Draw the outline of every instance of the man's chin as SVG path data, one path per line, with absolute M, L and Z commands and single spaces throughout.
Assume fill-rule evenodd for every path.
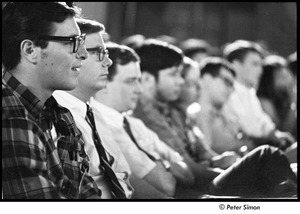
M 137 104 L 137 102 L 135 102 L 135 103 L 130 105 L 128 109 L 128 111 L 132 111 L 136 108 Z

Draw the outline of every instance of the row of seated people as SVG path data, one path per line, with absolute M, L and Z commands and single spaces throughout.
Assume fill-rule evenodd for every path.
M 291 137 L 273 128 L 267 141 L 259 141 L 260 145 L 269 142 L 274 146 L 266 145 L 257 146 L 247 153 L 233 150 L 222 152 L 215 151 L 206 134 L 197 123 L 198 112 L 189 110 L 197 100 L 204 107 L 205 89 L 217 93 L 223 89 L 223 99 L 228 98 L 233 86 L 235 71 L 224 58 L 208 58 L 200 65 L 184 56 L 182 50 L 168 43 L 152 39 L 146 40 L 135 50 L 126 46 L 104 41 L 102 36 L 106 28 L 100 23 L 89 19 L 75 18 L 76 7 L 70 7 L 62 3 L 50 2 L 45 4 L 37 3 L 8 3 L 3 10 L 4 17 L 2 29 L 3 62 L 4 68 L 2 82 L 2 195 L 4 199 L 178 199 L 199 199 L 205 194 L 234 197 L 255 198 L 297 197 L 297 178 L 290 165 L 291 160 L 285 149 L 291 145 Z M 17 39 L 11 35 L 16 31 L 25 34 L 34 29 L 39 36 L 22 37 L 19 46 L 11 46 Z M 25 30 L 21 27 L 25 16 L 29 27 Z M 36 25 L 32 26 L 33 20 L 47 20 Z M 54 10 L 59 19 L 47 12 Z M 193 66 L 197 68 L 192 71 L 186 70 Z M 209 105 L 213 106 L 215 101 L 211 100 Z M 186 100 L 191 94 L 194 98 Z

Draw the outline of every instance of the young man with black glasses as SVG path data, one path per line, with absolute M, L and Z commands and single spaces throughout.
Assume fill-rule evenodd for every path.
M 85 41 L 85 36 L 81 32 L 75 20 L 79 12 L 77 7 L 70 8 L 65 3 L 51 2 L 44 3 L 32 2 L 12 2 L 6 4 L 2 10 L 2 61 L 4 68 L 2 80 L 2 191 L 3 199 L 77 199 L 100 198 L 101 192 L 97 187 L 95 182 L 89 174 L 89 161 L 84 149 L 84 143 L 69 110 L 60 106 L 52 96 L 53 90 L 72 90 L 77 86 L 78 82 L 77 78 L 83 61 L 88 57 L 88 53 L 83 45 Z

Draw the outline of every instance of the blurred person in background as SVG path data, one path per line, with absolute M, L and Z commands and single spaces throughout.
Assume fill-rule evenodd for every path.
M 194 60 L 199 63 L 205 58 L 212 55 L 213 53 L 213 48 L 206 40 L 194 38 L 190 38 L 188 39 L 183 41 L 179 44 L 179 48 L 181 48 L 185 56 L 186 56 Z
M 235 72 L 230 65 L 225 59 L 218 57 L 207 57 L 200 65 L 201 76 L 200 81 L 201 86 L 199 101 L 201 109 L 197 112 L 190 112 L 191 117 L 193 118 L 196 124 L 200 127 L 203 132 L 207 142 L 214 151 L 220 154 L 229 151 L 234 151 L 242 156 L 243 156 L 245 152 L 254 148 L 253 143 L 250 139 L 246 139 L 241 136 L 239 125 L 235 118 L 230 117 L 224 113 L 223 109 L 224 105 L 228 100 L 230 95 L 234 89 Z
M 198 103 L 200 95 L 203 91 L 202 87 L 200 87 L 200 69 L 199 64 L 195 61 L 187 57 L 184 57 L 184 64 L 182 72 L 182 76 L 185 81 L 181 89 L 181 92 L 178 99 L 171 103 L 172 117 L 171 119 L 173 123 L 174 127 L 181 138 L 186 144 L 186 148 L 190 155 L 194 157 L 197 161 L 210 160 L 211 162 L 211 166 L 217 167 L 225 169 L 234 163 L 239 157 L 239 155 L 233 152 L 228 152 L 224 153 L 222 152 L 216 151 L 210 140 L 212 133 L 207 136 L 207 132 L 202 133 L 203 129 L 197 123 L 197 119 L 204 117 L 204 115 L 199 115 L 200 112 L 204 112 L 207 105 L 203 106 Z M 206 121 L 208 126 L 211 121 Z M 229 149 L 224 151 L 231 150 Z M 205 61 L 206 59 L 202 60 Z
M 269 115 L 264 112 L 256 94 L 256 90 L 259 83 L 262 72 L 262 63 L 264 56 L 264 51 L 258 44 L 250 41 L 242 40 L 238 40 L 227 45 L 224 49 L 224 56 L 231 64 L 236 74 L 236 80 L 234 83 L 234 89 L 224 107 L 225 113 L 238 119 L 243 134 L 254 139 L 256 145 L 267 144 L 271 144 L 283 149 L 285 149 L 295 142 L 291 133 L 279 131 Z
M 156 37 L 155 38 L 155 39 L 166 42 L 173 45 L 178 46 L 178 41 L 175 37 L 167 35 L 160 35 Z
M 268 55 L 263 61 L 263 70 L 259 85 L 257 91 L 257 95 L 260 101 L 263 110 L 270 116 L 272 120 L 275 124 L 278 129 L 283 131 L 290 132 L 294 136 L 296 136 L 296 126 L 297 122 L 296 119 L 294 98 L 293 99 L 294 91 L 293 93 L 294 82 L 292 74 L 288 66 L 287 61 L 284 57 L 277 55 Z
M 293 77 L 293 91 L 291 108 L 295 111 L 295 116 L 297 121 L 297 71 L 297 52 L 293 52 L 295 53 L 290 54 L 287 59 L 288 63 L 288 65 L 292 73 Z M 297 140 L 297 124 L 296 122 L 295 130 L 292 132 L 296 138 Z
M 140 34 L 134 34 L 129 36 L 128 36 L 123 39 L 120 43 L 121 44 L 122 44 L 134 49 L 140 46 L 146 38 L 144 35 Z

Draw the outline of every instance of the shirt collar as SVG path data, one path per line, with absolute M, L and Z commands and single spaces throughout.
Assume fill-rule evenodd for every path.
M 249 95 L 250 93 L 253 96 L 257 95 L 256 94 L 256 89 L 252 87 L 250 88 L 247 87 L 241 83 L 237 81 L 236 80 L 234 85 L 235 91 L 236 91 L 240 93 Z
M 40 122 L 41 124 L 42 129 L 45 130 L 51 129 L 52 125 L 52 123 L 61 119 L 61 113 L 65 113 L 65 109 L 58 105 L 56 101 L 53 96 L 50 96 L 43 105 L 41 101 L 27 88 L 16 79 L 10 72 L 6 71 L 5 72 L 2 78 L 4 84 L 5 84 L 14 91 L 14 94 L 18 97 L 23 104 L 24 106 L 32 115 L 35 118 L 36 122 Z
M 56 90 L 53 94 L 53 95 L 59 104 L 65 107 L 70 110 L 72 114 L 76 114 L 81 116 L 81 117 L 85 118 L 87 110 L 87 108 L 86 103 L 82 101 L 76 97 L 65 91 L 60 90 Z
M 160 113 L 167 117 L 171 116 L 170 115 L 170 107 L 168 103 L 163 102 L 156 100 L 154 100 L 153 105 L 156 109 L 157 108 Z
M 114 123 L 118 124 L 122 126 L 123 126 L 123 122 L 124 118 L 122 113 L 119 112 L 113 108 L 110 107 L 96 100 L 92 97 L 89 101 L 90 105 L 95 113 L 95 111 L 100 111 L 104 117 L 110 118 L 113 119 Z
M 20 100 L 23 104 L 26 109 L 32 114 L 34 118 L 39 118 L 42 110 L 43 110 L 43 105 L 41 101 L 26 87 L 15 78 L 9 71 L 5 71 L 3 77 L 2 75 L 2 80 L 3 84 L 10 88 L 10 89 L 14 91 L 14 93 Z

